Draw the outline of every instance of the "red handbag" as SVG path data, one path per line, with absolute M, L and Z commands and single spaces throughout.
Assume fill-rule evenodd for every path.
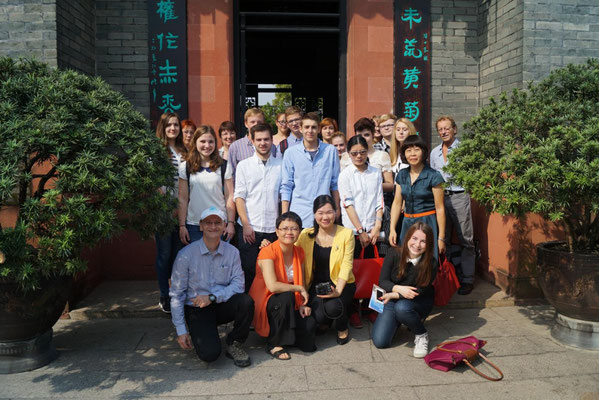
M 444 254 L 439 256 L 439 268 L 433 284 L 435 290 L 434 299 L 434 306 L 443 306 L 447 305 L 454 293 L 461 287 L 455 271 L 453 264 L 448 260 Z
M 370 298 L 372 292 L 373 284 L 378 284 L 381 270 L 383 264 L 384 258 L 380 257 L 376 246 L 374 246 L 374 258 L 364 259 L 364 248 L 361 249 L 360 258 L 353 260 L 353 272 L 356 282 L 356 291 L 354 295 L 354 299 L 363 299 Z
M 469 336 L 455 341 L 450 341 L 439 344 L 434 351 L 424 357 L 424 360 L 429 367 L 446 372 L 454 368 L 459 364 L 463 362 L 479 375 L 491 381 L 498 381 L 503 378 L 503 374 L 501 370 L 478 351 L 481 348 L 487 343 L 485 340 L 480 340 L 473 336 Z M 499 373 L 499 378 L 493 378 L 481 372 L 471 364 L 479 356 Z

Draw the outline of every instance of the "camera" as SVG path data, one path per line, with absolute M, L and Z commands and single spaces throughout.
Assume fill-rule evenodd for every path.
M 315 290 L 317 295 L 326 295 L 332 292 L 333 288 L 330 282 L 321 282 L 315 286 Z

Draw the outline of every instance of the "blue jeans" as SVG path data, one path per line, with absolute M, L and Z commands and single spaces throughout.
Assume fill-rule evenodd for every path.
M 179 233 L 176 227 L 172 232 L 162 236 L 155 234 L 156 250 L 157 251 L 155 264 L 160 292 L 160 297 L 169 297 L 169 287 L 168 280 L 170 279 L 172 271 L 172 267 L 178 252 L 183 246 L 179 238 Z
M 186 224 L 186 227 L 188 231 L 190 239 L 190 243 L 199 240 L 203 237 L 203 233 L 200 229 L 200 225 L 196 225 Z
M 430 296 L 423 297 L 418 296 L 411 300 L 407 299 L 391 300 L 384 306 L 384 310 L 377 318 L 373 327 L 372 336 L 373 345 L 378 348 L 385 348 L 389 347 L 397 329 L 402 324 L 406 325 L 416 336 L 427 332 L 422 321 L 429 314 L 433 307 L 434 297 Z

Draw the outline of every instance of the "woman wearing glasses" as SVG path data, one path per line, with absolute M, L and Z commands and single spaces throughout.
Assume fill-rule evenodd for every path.
M 310 299 L 310 305 L 315 321 L 323 328 L 319 331 L 324 333 L 334 321 L 337 332 L 337 344 L 344 345 L 349 341 L 348 314 L 356 288 L 355 279 L 352 272 L 355 241 L 352 230 L 335 224 L 335 206 L 332 197 L 328 195 L 321 195 L 316 198 L 313 205 L 314 219 L 314 227 L 303 230 L 296 244 L 302 248 L 306 256 L 305 269 L 305 280 Z
M 287 346 L 295 346 L 306 352 L 311 352 L 317 350 L 314 343 L 316 323 L 311 315 L 312 311 L 308 304 L 309 296 L 305 287 L 304 270 L 304 251 L 299 247 L 294 245 L 299 236 L 302 224 L 301 218 L 293 212 L 286 212 L 276 219 L 276 232 L 278 240 L 261 249 L 257 261 L 256 275 L 249 292 L 255 303 L 255 309 L 253 322 L 256 333 L 263 337 L 267 337 L 267 344 L 266 351 L 274 358 L 281 360 L 288 360 L 292 357 L 286 349 Z
M 280 142 L 288 138 L 289 133 L 289 129 L 287 125 L 285 113 L 283 112 L 276 115 L 276 121 L 277 133 L 273 137 L 273 145 L 278 146 Z
M 342 207 L 342 221 L 344 226 L 352 229 L 356 237 L 354 257 L 359 257 L 362 249 L 371 246 L 376 246 L 382 226 L 384 208 L 383 197 L 383 180 L 380 170 L 367 163 L 369 144 L 363 136 L 357 135 L 349 139 L 347 147 L 352 164 L 345 168 L 340 174 L 338 182 L 339 193 Z M 356 309 L 350 316 L 351 325 L 357 328 L 363 327 Z M 374 248 L 365 254 L 366 258 L 373 257 Z M 376 314 L 369 314 L 369 318 L 375 319 Z

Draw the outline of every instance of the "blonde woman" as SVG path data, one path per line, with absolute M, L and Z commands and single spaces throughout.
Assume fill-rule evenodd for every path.
M 400 118 L 395 123 L 392 139 L 391 138 L 390 156 L 392 168 L 394 175 L 401 169 L 409 167 L 408 163 L 403 161 L 400 154 L 401 145 L 408 136 L 417 134 L 416 129 L 412 122 L 406 118 Z

